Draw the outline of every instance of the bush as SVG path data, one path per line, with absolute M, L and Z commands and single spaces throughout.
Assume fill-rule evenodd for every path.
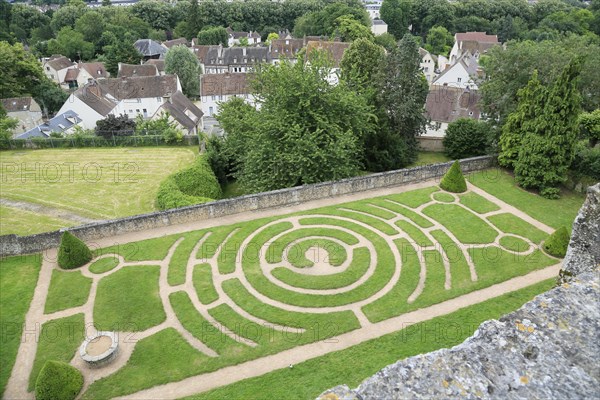
M 459 162 L 455 161 L 450 168 L 446 173 L 442 179 L 440 183 L 440 187 L 445 190 L 450 192 L 457 193 L 465 192 L 467 189 L 466 182 L 462 173 Z
M 222 197 L 222 191 L 218 181 L 211 169 L 206 157 L 198 157 L 193 166 L 178 172 L 171 176 L 161 183 L 157 196 L 157 207 L 162 210 L 203 203 Z
M 233 171 L 233 161 L 227 151 L 225 145 L 225 141 L 223 137 L 212 135 L 206 139 L 206 158 L 218 180 L 222 185 L 227 183 L 228 178 Z
M 36 400 L 54 400 L 58 399 L 65 400 L 74 400 L 81 390 L 84 382 L 83 377 L 80 371 L 71 365 L 61 362 L 49 360 L 45 364 L 38 375 L 35 386 L 35 396 Z
M 446 154 L 453 159 L 458 159 L 484 155 L 488 146 L 488 130 L 486 124 L 469 118 L 461 118 L 449 124 L 443 142 Z
M 543 245 L 545 251 L 549 254 L 553 256 L 563 258 L 566 254 L 566 253 L 570 238 L 566 227 L 563 226 L 550 235 Z
M 600 147 L 591 148 L 584 142 L 579 142 L 576 148 L 576 154 L 570 169 L 581 175 L 589 176 L 600 181 Z
M 58 263 L 61 268 L 66 269 L 72 269 L 77 268 L 89 262 L 92 258 L 92 253 L 85 243 L 66 230 L 62 236 L 58 254 Z

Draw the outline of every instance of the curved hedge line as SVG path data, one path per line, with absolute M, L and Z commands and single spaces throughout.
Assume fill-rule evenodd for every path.
M 222 191 L 217 179 L 205 157 L 199 156 L 192 166 L 183 170 L 179 171 L 165 179 L 161 184 L 157 196 L 157 207 L 162 210 L 181 207 L 208 202 L 221 197 Z

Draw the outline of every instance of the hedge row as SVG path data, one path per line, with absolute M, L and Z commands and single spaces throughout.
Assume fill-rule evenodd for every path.
M 164 137 L 160 135 L 128 136 L 117 136 L 110 138 L 106 138 L 95 136 L 74 136 L 63 138 L 43 138 L 21 139 L 0 139 L 0 150 L 60 148 L 75 148 L 98 147 L 144 147 L 172 145 L 199 145 L 199 139 L 197 135 L 184 136 L 182 142 L 166 142 Z
M 170 176 L 161 183 L 157 196 L 157 207 L 161 210 L 176 208 L 203 203 L 222 197 L 222 191 L 217 179 L 205 157 L 200 156 L 191 167 L 178 172 Z

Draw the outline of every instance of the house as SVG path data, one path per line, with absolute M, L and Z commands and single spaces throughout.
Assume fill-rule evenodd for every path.
M 147 61 L 143 64 L 149 65 L 153 65 L 155 66 L 157 70 L 159 75 L 165 75 L 165 61 L 163 60 L 155 59 L 151 59 Z
M 168 49 L 170 49 L 175 46 L 179 45 L 183 45 L 187 47 L 190 45 L 187 39 L 185 38 L 177 38 L 179 39 L 175 39 L 162 42 L 162 45 Z
M 282 61 L 280 60 L 287 60 L 293 62 L 297 60 L 298 53 L 304 48 L 305 44 L 304 39 L 295 39 L 286 37 L 284 38 L 276 39 L 271 41 L 269 48 L 269 53 L 271 61 L 274 65 Z
M 164 96 L 171 95 L 181 90 L 181 85 L 176 75 L 102 79 L 95 81 L 91 80 L 88 84 L 74 92 L 58 112 L 75 111 L 82 119 L 82 126 L 86 129 L 92 129 L 96 127 L 96 122 L 110 114 L 117 116 L 124 114 L 133 119 L 139 115 L 145 118 L 151 118 L 164 102 Z
M 464 53 L 457 62 L 444 70 L 432 83 L 432 85 L 439 86 L 446 86 L 476 90 L 478 89 L 477 81 L 478 81 L 482 74 L 482 69 L 480 68 L 476 58 L 470 53 Z
M 158 119 L 167 114 L 170 122 L 174 123 L 176 127 L 185 133 L 193 136 L 203 129 L 203 117 L 204 113 L 191 101 L 184 95 L 178 91 L 170 95 L 165 95 L 162 105 L 160 106 L 150 120 Z
M 159 74 L 157 67 L 155 65 L 146 63 L 147 64 L 127 64 L 118 62 L 118 78 L 140 77 L 151 76 L 158 76 Z
M 382 0 L 371 0 L 363 2 L 365 3 L 364 5 L 366 10 L 370 17 L 373 21 L 380 18 L 380 11 L 382 4 Z
M 231 47 L 241 44 L 240 40 L 243 38 L 247 38 L 249 46 L 257 45 L 261 43 L 261 35 L 257 32 L 249 31 L 251 32 L 234 32 L 231 28 L 227 28 L 228 38 L 228 46 Z
M 486 53 L 490 48 L 499 44 L 497 35 L 488 35 L 484 32 L 467 32 L 465 33 L 455 33 L 455 42 L 449 56 L 450 64 L 456 63 L 466 52 L 470 52 L 475 55 L 478 60 L 480 54 Z
M 478 105 L 480 98 L 478 91 L 448 86 L 432 86 L 429 91 L 426 101 L 425 107 L 426 113 L 430 123 L 424 136 L 437 137 L 444 137 L 448 124 L 459 118 L 471 118 L 479 120 L 480 116 L 480 110 Z
M 346 50 L 350 45 L 351 43 L 330 41 L 309 41 L 306 46 L 306 62 L 309 62 L 315 51 L 323 51 L 329 58 L 332 64 L 331 65 L 332 69 L 328 79 L 331 84 L 337 84 L 340 70 L 340 64 Z
M 75 89 L 86 84 L 89 79 L 93 79 L 108 78 L 110 75 L 106 69 L 104 63 L 100 62 L 83 63 L 79 62 L 75 67 L 69 68 L 65 76 L 63 83 L 69 87 L 69 89 Z
M 46 76 L 51 80 L 64 87 L 65 78 L 68 70 L 77 64 L 74 63 L 66 57 L 59 55 L 54 55 L 48 58 L 42 60 L 42 64 L 43 70 Z
M 383 20 L 379 19 L 375 19 L 372 21 L 371 32 L 376 36 L 378 36 L 388 32 L 388 26 Z
M 19 98 L 8 98 L 0 100 L 2 106 L 6 112 L 8 117 L 18 119 L 18 124 L 13 131 L 16 135 L 27 131 L 39 125 L 43 122 L 43 116 L 42 111 L 38 103 L 31 97 L 21 97 Z
M 217 46 L 210 46 L 205 52 L 204 59 L 199 61 L 203 67 L 204 74 L 240 73 L 251 72 L 256 64 L 261 63 L 270 63 L 270 55 L 268 47 L 236 47 L 224 48 L 221 45 Z
M 155 41 L 151 39 L 139 39 L 134 43 L 134 47 L 142 54 L 144 62 L 150 59 L 163 59 L 168 49 L 160 43 Z
M 448 66 L 449 68 L 450 64 L 449 59 L 442 55 L 438 55 L 437 58 L 437 67 L 439 71 L 444 71 Z
M 422 48 L 419 48 L 419 54 L 421 57 L 420 67 L 424 74 L 426 78 L 429 85 L 434 81 L 437 76 L 437 68 L 436 64 L 437 60 L 437 57 L 431 54 L 426 50 Z
M 219 113 L 219 102 L 224 102 L 233 97 L 241 97 L 251 104 L 256 106 L 254 97 L 251 93 L 249 84 L 250 74 L 246 73 L 224 73 L 222 74 L 207 74 L 201 76 L 201 96 L 202 112 L 207 116 L 213 116 Z
M 81 118 L 74 112 L 70 111 L 68 112 L 58 114 L 53 118 L 48 121 L 37 126 L 15 137 L 15 139 L 49 138 L 53 133 L 58 135 L 63 136 L 73 133 L 74 128 L 82 122 Z

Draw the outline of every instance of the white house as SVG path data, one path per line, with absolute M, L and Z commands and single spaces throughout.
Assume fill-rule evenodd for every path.
M 240 39 L 245 38 L 248 40 L 248 45 L 252 46 L 257 45 L 261 43 L 261 35 L 257 32 L 249 31 L 251 32 L 234 32 L 231 28 L 227 28 L 228 35 L 228 46 L 231 47 L 242 44 L 241 43 Z
M 171 95 L 167 95 L 163 98 L 165 100 L 152 117 L 151 120 L 155 120 L 164 116 L 164 115 L 168 115 L 168 120 L 173 123 L 179 129 L 190 135 L 196 134 L 203 129 L 203 112 L 192 102 L 184 95 L 179 91 Z
M 477 90 L 478 88 L 476 81 L 481 73 L 481 70 L 477 62 L 477 60 L 468 53 L 465 53 L 456 63 L 447 68 L 433 81 L 432 85 L 439 86 L 447 86 L 468 89 Z
M 223 74 L 207 74 L 201 76 L 201 96 L 202 112 L 207 116 L 213 116 L 219 113 L 219 103 L 224 102 L 233 97 L 239 97 L 245 99 L 249 104 L 256 105 L 253 95 L 250 93 L 249 82 L 249 73 L 225 73 Z
M 421 57 L 420 67 L 423 72 L 426 78 L 429 85 L 434 81 L 437 76 L 437 68 L 436 64 L 437 58 L 431 54 L 426 50 L 422 48 L 419 48 L 419 53 Z
M 68 69 L 76 65 L 67 58 L 63 56 L 59 55 L 54 55 L 49 58 L 42 59 L 42 64 L 43 70 L 47 77 L 51 80 L 64 87 L 65 78 L 67 73 Z
M 380 0 L 372 0 L 368 1 L 365 1 L 364 4 L 365 8 L 371 19 L 372 20 L 379 19 L 380 17 L 380 11 L 382 3 L 382 1 Z
M 268 47 L 236 47 L 224 48 L 221 45 L 217 46 L 194 46 L 192 50 L 197 56 L 205 74 L 242 73 L 251 72 L 256 64 L 263 63 L 270 63 L 270 55 Z
M 38 103 L 32 97 L 22 97 L 18 98 L 8 98 L 0 100 L 2 106 L 6 112 L 8 117 L 18 119 L 18 124 L 13 131 L 16 135 L 27 131 L 43 123 L 43 116 L 42 111 Z
M 488 49 L 499 44 L 497 35 L 488 35 L 484 32 L 468 32 L 464 33 L 455 33 L 455 42 L 449 56 L 450 63 L 453 64 L 457 62 L 466 52 L 469 52 L 474 55 L 475 55 L 478 60 L 480 54 L 486 53 Z
M 75 67 L 69 68 L 65 76 L 63 84 L 67 84 L 70 89 L 75 89 L 86 84 L 91 79 L 97 80 L 95 79 L 107 78 L 110 76 L 105 67 L 104 63 L 100 62 L 84 63 L 79 62 Z
M 436 137 L 444 137 L 449 123 L 461 118 L 470 118 L 478 120 L 480 116 L 479 104 L 480 96 L 477 91 L 448 86 L 432 86 L 428 94 L 425 106 L 427 116 L 430 122 L 427 128 L 427 133 L 423 136 Z
M 270 59 L 272 64 L 277 64 L 283 60 L 294 62 L 297 60 L 298 53 L 303 49 L 306 43 L 304 39 L 294 39 L 287 36 L 279 39 L 272 40 L 269 47 L 269 51 Z
M 388 26 L 383 20 L 379 19 L 375 19 L 372 21 L 371 32 L 376 36 L 378 36 L 388 32 Z

